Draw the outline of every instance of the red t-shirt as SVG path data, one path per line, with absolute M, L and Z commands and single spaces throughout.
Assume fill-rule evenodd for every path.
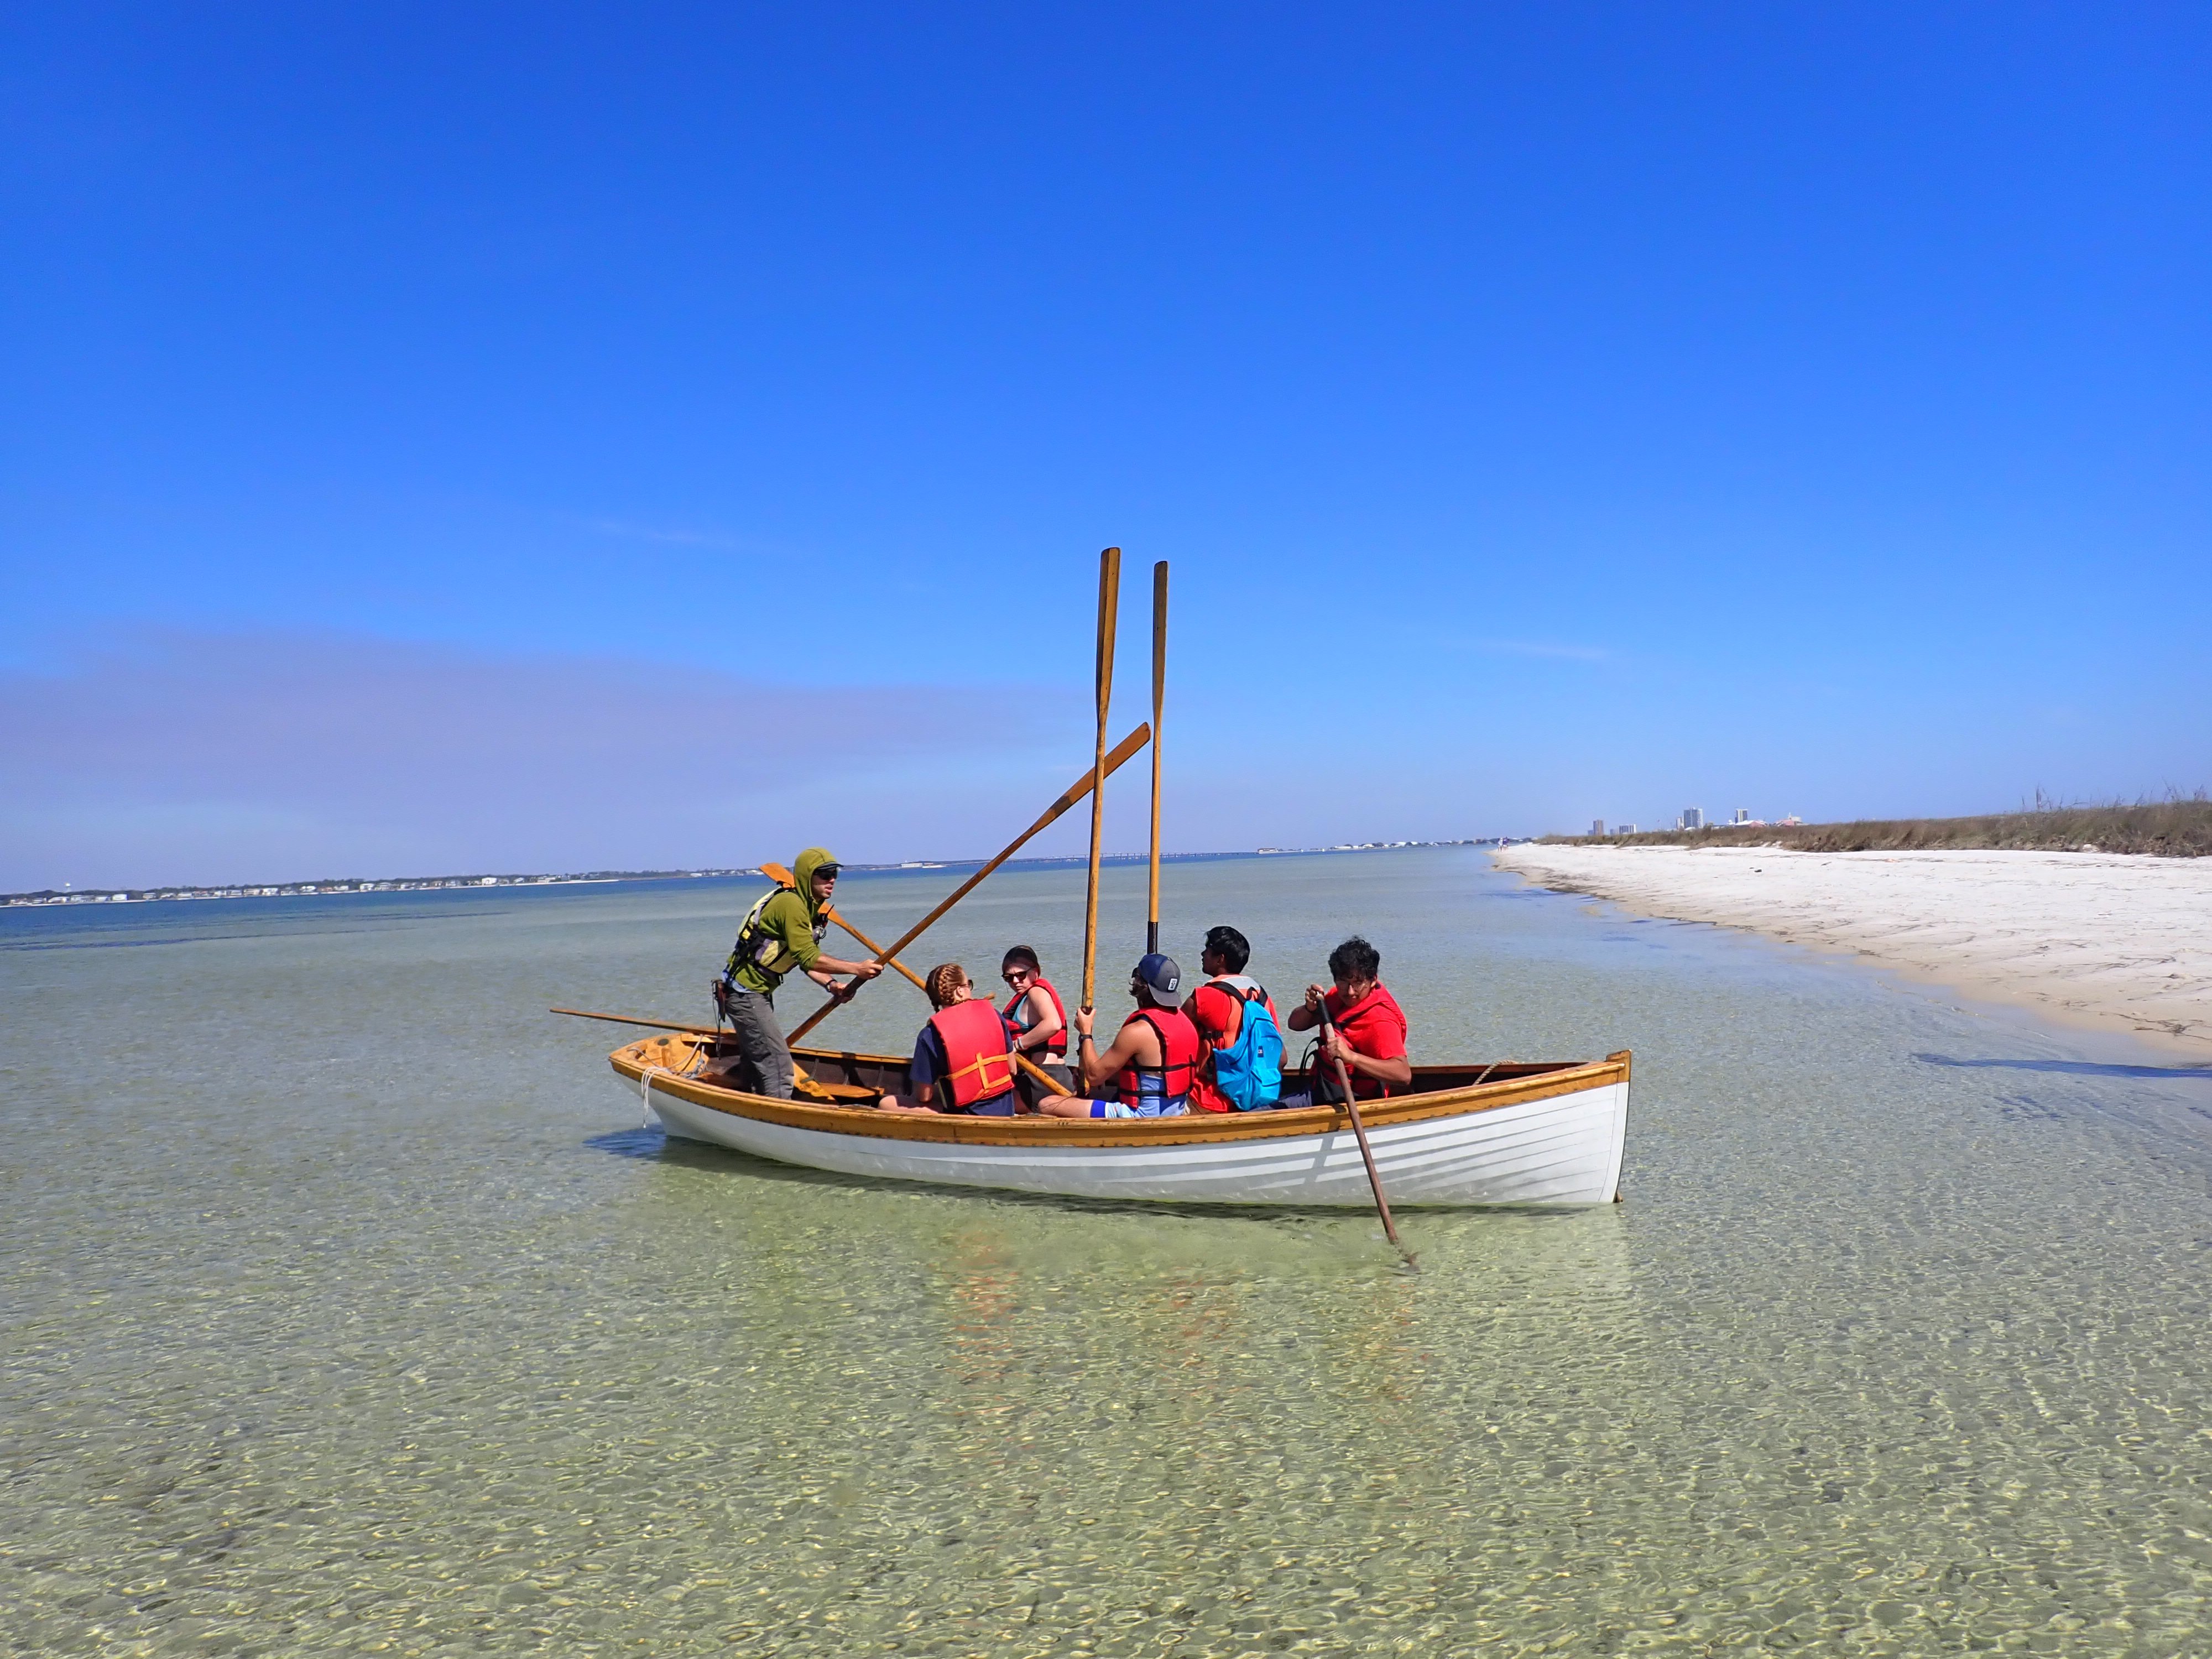
M 1332 988 L 1324 999 L 1332 1021 L 1336 1024 L 1349 1048 L 1370 1059 L 1401 1059 L 1407 1054 L 1407 1019 L 1389 989 L 1378 983 L 1357 1003 L 1347 1008 L 1342 1006 L 1340 993 Z M 1364 1099 L 1386 1096 L 1389 1089 L 1376 1079 L 1356 1073 L 1352 1081 L 1356 1096 Z

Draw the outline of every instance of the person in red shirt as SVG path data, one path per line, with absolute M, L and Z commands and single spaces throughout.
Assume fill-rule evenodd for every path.
M 1226 925 L 1209 928 L 1203 944 L 1200 961 L 1206 980 L 1186 999 L 1185 1012 L 1206 1042 L 1199 1074 L 1193 1085 L 1190 1103 L 1195 1109 L 1225 1114 L 1236 1109 L 1235 1103 L 1214 1086 L 1212 1054 L 1233 1048 L 1241 1034 L 1246 997 L 1256 994 L 1279 1030 L 1281 1021 L 1266 989 L 1243 973 L 1250 957 L 1250 945 L 1240 931 Z
M 1383 1097 L 1412 1083 L 1413 1070 L 1407 1054 L 1407 1021 L 1394 996 L 1379 982 L 1380 952 L 1362 937 L 1353 936 L 1332 951 L 1328 961 L 1334 988 L 1309 985 L 1303 1005 L 1291 1010 L 1285 1023 L 1291 1031 L 1304 1031 L 1317 1026 L 1325 1005 L 1333 1027 L 1316 1067 L 1310 1098 L 1285 1097 L 1283 1108 L 1340 1099 L 1331 1060 L 1342 1060 L 1357 1097 L 1363 1100 Z

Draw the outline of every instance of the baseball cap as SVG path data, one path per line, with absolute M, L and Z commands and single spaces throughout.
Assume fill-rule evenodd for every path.
M 1174 959 L 1163 954 L 1155 952 L 1146 955 L 1137 965 L 1136 974 L 1148 989 L 1154 1002 L 1164 1007 L 1179 1007 L 1182 999 L 1180 968 Z

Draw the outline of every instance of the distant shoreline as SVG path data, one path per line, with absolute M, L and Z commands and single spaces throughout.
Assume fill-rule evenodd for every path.
M 1771 847 L 1796 851 L 1839 853 L 1884 850 L 1984 849 L 2119 854 L 2172 857 L 2212 856 L 2212 803 L 2201 793 L 2192 797 L 2099 805 L 2041 805 L 2028 811 L 1952 817 L 1805 823 L 1791 818 L 1772 823 L 1748 818 L 1644 831 L 1629 825 L 1586 836 L 1545 836 L 1542 844 L 1577 847 Z
M 715 868 L 550 873 L 481 873 L 383 879 L 350 878 L 287 883 L 171 884 L 149 888 L 97 887 L 0 894 L 0 908 L 40 908 L 98 903 L 182 902 L 276 897 L 322 897 L 373 893 L 502 890 L 626 882 L 757 878 L 764 873 L 757 866 Z M 1274 856 L 1349 853 L 1415 848 L 1498 845 L 1506 838 L 1485 837 L 1455 841 L 1390 841 L 1300 848 L 1265 847 L 1247 851 L 1162 854 L 1162 863 L 1183 863 Z M 842 868 L 858 873 L 917 874 L 981 868 L 986 859 L 848 863 Z M 1003 868 L 1048 868 L 1085 865 L 1087 854 L 1010 860 Z M 1104 854 L 1101 863 L 1115 866 L 1145 863 L 1147 854 Z

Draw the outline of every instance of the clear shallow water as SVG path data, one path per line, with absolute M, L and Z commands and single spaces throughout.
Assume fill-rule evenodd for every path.
M 645 1132 L 603 1060 L 623 1031 L 543 1016 L 550 1002 L 692 1016 L 747 895 L 725 883 L 0 913 L 0 1201 L 8 1264 L 0 1351 L 0 1643 L 50 1652 L 1212 1653 L 2027 1650 L 2169 1655 L 2212 1650 L 2211 1077 L 2111 1058 L 1754 939 L 1630 918 L 1496 875 L 1469 851 L 1171 866 L 1170 945 L 1231 920 L 1259 945 L 1255 971 L 1286 994 L 1353 925 L 1376 939 L 1423 1057 L 1638 1055 L 1625 1206 L 1571 1214 L 1409 1213 L 1410 1277 L 1359 1217 L 1159 1212 L 938 1192 L 787 1171 Z M 1080 873 L 999 876 L 927 940 L 982 975 L 1018 937 L 1073 990 Z M 951 884 L 942 873 L 848 881 L 854 920 L 890 935 Z M 823 1034 L 902 1051 L 924 1006 L 906 987 L 872 989 Z M 1141 871 L 1117 870 L 1108 913 L 1117 964 L 1141 936 Z

